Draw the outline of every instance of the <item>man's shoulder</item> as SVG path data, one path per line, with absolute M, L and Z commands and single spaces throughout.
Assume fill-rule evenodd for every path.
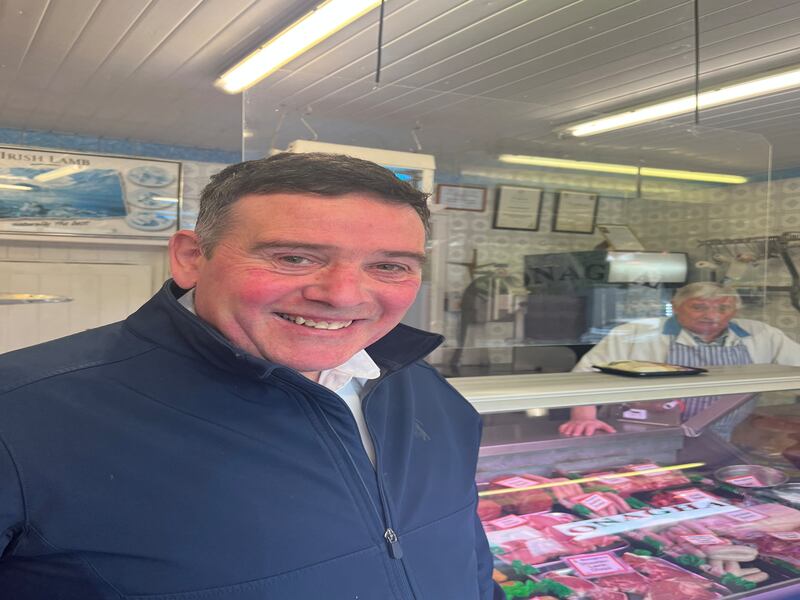
M 122 361 L 152 349 L 153 344 L 135 336 L 125 327 L 124 322 L 118 322 L 0 355 L 0 394 L 43 380 L 61 376 L 84 369 Z
M 660 333 L 663 329 L 666 318 L 645 318 L 632 320 L 615 327 L 609 332 L 609 335 L 626 335 L 657 332 Z

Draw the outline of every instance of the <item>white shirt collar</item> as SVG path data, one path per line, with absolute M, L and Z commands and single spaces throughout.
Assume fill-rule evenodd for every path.
M 347 385 L 354 377 L 362 387 L 366 380 L 379 378 L 380 374 L 380 369 L 363 348 L 342 364 L 333 368 L 321 371 L 318 383 L 335 392 Z M 196 315 L 194 307 L 194 288 L 177 299 L 180 305 Z

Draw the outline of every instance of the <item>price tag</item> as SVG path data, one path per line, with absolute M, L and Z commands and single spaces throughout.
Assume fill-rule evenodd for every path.
M 495 531 L 487 532 L 486 536 L 489 542 L 490 546 L 499 546 L 505 543 L 516 541 L 521 541 L 540 538 L 544 536 L 540 532 L 533 528 L 528 526 L 523 526 L 500 531 Z
M 644 420 L 648 418 L 648 411 L 644 409 L 628 409 L 623 412 L 622 415 L 623 418 L 635 420 Z
M 500 529 L 506 529 L 523 525 L 524 525 L 528 522 L 526 520 L 516 515 L 510 515 L 490 521 L 487 523 Z
M 528 487 L 536 485 L 533 481 L 526 479 L 522 477 L 513 477 L 505 479 L 494 482 L 498 485 L 505 487 L 512 488 L 519 488 Z
M 609 476 L 601 476 L 603 477 L 598 477 L 598 481 L 612 485 L 628 483 L 628 478 Z
M 727 513 L 726 516 L 740 522 L 750 522 L 762 520 L 766 518 L 766 515 L 751 510 L 743 509 L 741 510 L 735 511 Z
M 567 551 L 565 547 L 554 539 L 543 537 L 544 538 L 532 540 L 525 542 L 525 546 L 533 557 L 544 557 L 545 560 L 550 557 L 556 558 L 561 554 Z
M 746 487 L 763 487 L 763 483 L 753 475 L 745 475 L 743 476 L 733 477 L 725 480 L 726 482 L 737 486 Z
M 716 536 L 708 534 L 699 534 L 695 535 L 687 535 L 679 536 L 691 544 L 699 546 L 708 545 L 712 545 L 727 544 L 728 542 Z
M 659 465 L 651 463 L 647 463 L 649 464 L 633 465 L 630 468 L 630 470 L 635 471 L 642 471 L 654 469 L 660 469 Z M 665 472 L 659 472 L 657 473 L 648 473 L 644 476 L 660 476 Z
M 598 494 L 593 494 L 580 501 L 580 505 L 581 504 L 589 508 L 594 511 L 602 510 L 612 503 Z
M 625 573 L 633 572 L 633 569 L 626 563 L 611 553 L 596 553 L 563 558 L 563 560 L 579 574 L 584 577 L 600 577 Z
M 794 541 L 800 540 L 800 532 L 792 531 L 788 531 L 786 532 L 773 532 L 769 534 L 773 537 L 781 540 Z
M 686 490 L 674 492 L 673 495 L 680 498 L 684 499 L 689 502 L 693 502 L 707 500 L 715 500 L 716 498 L 712 496 L 707 493 L 695 488 Z

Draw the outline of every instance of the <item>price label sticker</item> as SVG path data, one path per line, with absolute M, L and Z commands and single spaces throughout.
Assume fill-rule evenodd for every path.
M 518 541 L 522 541 L 540 538 L 544 536 L 540 532 L 533 528 L 528 526 L 522 526 L 514 528 L 498 531 L 487 532 L 486 536 L 489 542 L 490 546 L 499 546 L 506 543 Z
M 568 550 L 565 547 L 557 541 L 546 537 L 543 538 L 532 540 L 525 542 L 525 546 L 534 557 L 551 557 L 555 558 Z
M 636 471 L 644 471 L 654 469 L 658 469 L 662 468 L 659 465 L 651 463 L 636 465 L 632 465 L 629 470 Z M 657 473 L 649 473 L 643 474 L 646 476 L 659 476 L 664 472 L 659 472 Z
M 679 498 L 684 499 L 689 502 L 694 502 L 708 500 L 714 500 L 717 499 L 707 493 L 695 488 L 686 490 L 674 492 L 673 495 Z
M 701 546 L 706 545 L 713 545 L 726 544 L 726 541 L 716 536 L 709 534 L 698 534 L 696 535 L 684 535 L 680 537 L 693 545 Z
M 769 534 L 773 537 L 781 540 L 794 541 L 800 540 L 800 532 L 794 531 L 787 531 L 785 532 L 773 532 Z
M 598 481 L 612 485 L 628 483 L 628 478 L 609 476 L 601 476 L 603 477 L 598 477 Z
M 725 515 L 726 516 L 740 522 L 750 522 L 762 520 L 766 518 L 766 515 L 759 513 L 755 511 L 746 509 L 730 512 Z
M 581 504 L 594 511 L 602 510 L 612 503 L 606 499 L 598 494 L 593 494 L 580 501 L 580 505 Z
M 528 487 L 536 485 L 533 481 L 526 479 L 522 477 L 513 477 L 501 480 L 495 482 L 496 484 L 504 487 L 513 488 L 519 488 Z
M 606 576 L 633 572 L 633 569 L 626 563 L 611 553 L 596 553 L 563 558 L 563 560 L 579 574 L 584 577 L 602 577 Z
M 493 520 L 487 523 L 499 529 L 506 529 L 523 525 L 524 525 L 528 522 L 526 520 L 516 515 L 509 515 L 504 517 Z
M 747 487 L 763 487 L 763 483 L 759 479 L 752 475 L 745 475 L 743 476 L 733 477 L 725 480 L 726 482 L 736 486 Z

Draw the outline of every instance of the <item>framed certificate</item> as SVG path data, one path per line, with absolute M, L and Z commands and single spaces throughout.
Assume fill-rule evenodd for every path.
M 555 203 L 552 231 L 557 232 L 592 234 L 595 228 L 595 223 L 598 204 L 598 198 L 597 194 L 569 191 L 559 191 Z
M 486 188 L 477 186 L 464 186 L 460 185 L 438 184 L 436 199 L 437 203 L 448 209 L 481 212 L 485 210 L 486 194 Z
M 645 249 L 641 242 L 627 225 L 615 224 L 597 224 L 597 231 L 605 238 L 611 250 L 620 251 L 644 251 Z
M 502 185 L 497 188 L 493 228 L 498 229 L 506 229 L 535 231 L 539 229 L 542 193 L 542 189 Z

